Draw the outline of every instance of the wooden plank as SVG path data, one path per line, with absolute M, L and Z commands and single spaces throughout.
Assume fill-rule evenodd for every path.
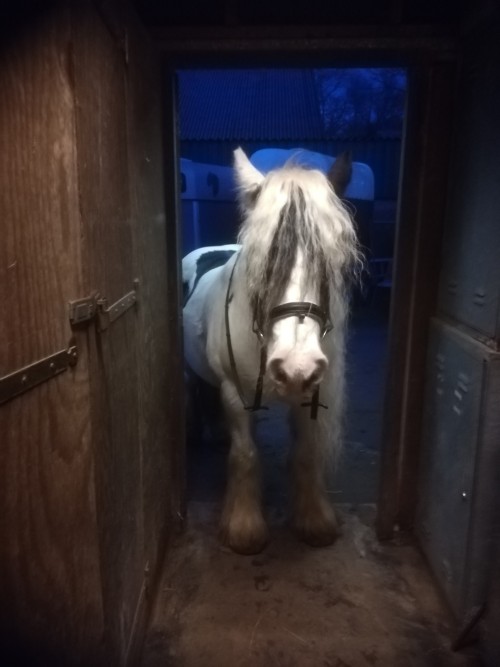
M 128 35 L 129 55 L 127 96 L 128 100 L 128 133 L 131 209 L 135 250 L 138 270 L 140 303 L 138 325 L 141 344 L 138 357 L 140 438 L 142 447 L 143 469 L 146 560 L 154 571 L 158 560 L 159 547 L 170 519 L 171 507 L 171 454 L 168 444 L 170 429 L 167 406 L 171 377 L 172 356 L 170 350 L 169 309 L 167 290 L 167 232 L 164 195 L 162 137 L 161 78 L 159 55 L 148 42 L 150 38 L 131 22 Z
M 89 375 L 85 334 L 72 335 L 67 315 L 67 301 L 82 293 L 83 285 L 80 249 L 81 229 L 79 212 L 72 85 L 67 46 L 72 36 L 68 11 L 62 10 L 20 31 L 1 52 L 0 81 L 0 160 L 2 241 L 0 245 L 0 304 L 1 375 L 66 347 L 73 336 L 81 355 L 77 366 L 3 405 L 0 411 L 0 598 L 2 602 L 0 616 L 1 655 L 5 663 L 15 664 L 97 664 L 102 658 L 103 614 L 102 608 L 90 424 Z
M 125 663 L 139 604 L 143 594 L 144 570 L 142 468 L 138 412 L 138 365 L 140 341 L 137 309 L 131 309 L 100 335 L 93 330 L 89 336 L 92 400 L 92 431 L 96 460 L 96 485 L 104 606 L 111 661 L 116 665 Z M 76 121 L 81 214 L 85 231 L 85 260 L 87 268 L 87 292 L 97 289 L 112 303 L 130 290 L 137 271 L 133 247 L 133 234 L 129 195 L 126 104 L 126 72 L 127 46 L 115 28 L 89 7 L 88 11 L 75 10 L 73 16 L 73 67 L 77 108 Z
M 396 259 L 390 330 L 388 376 L 384 414 L 382 461 L 378 521 L 378 533 L 381 538 L 391 537 L 396 524 L 403 529 L 411 529 L 416 505 L 422 410 L 425 380 L 425 366 L 430 318 L 435 309 L 440 267 L 441 247 L 447 192 L 447 170 L 450 152 L 452 106 L 455 90 L 455 67 L 451 64 L 438 64 L 413 71 L 410 78 L 410 90 L 406 123 L 401 192 L 395 252 Z
M 183 452 L 183 378 L 175 380 L 182 354 L 178 347 L 179 312 L 176 303 L 169 298 L 169 275 L 167 260 L 173 253 L 170 249 L 175 243 L 175 224 L 167 224 L 165 211 L 163 135 L 162 76 L 160 57 L 149 36 L 132 15 L 127 20 L 128 66 L 127 89 L 128 147 L 131 212 L 136 260 L 138 269 L 140 304 L 138 315 L 138 333 L 141 343 L 138 353 L 139 409 L 139 429 L 142 452 L 144 525 L 144 560 L 148 567 L 148 603 L 154 599 L 161 572 L 166 545 L 177 519 L 183 471 L 178 469 L 179 452 Z M 146 616 L 150 609 L 146 608 L 142 618 L 138 620 L 136 650 L 140 647 Z M 133 652 L 128 658 L 135 665 Z
M 166 216 L 169 232 L 169 242 L 167 246 L 167 276 L 169 312 L 170 350 L 172 361 L 172 382 L 170 386 L 168 407 L 170 423 L 175 424 L 175 428 L 171 433 L 173 484 L 172 493 L 173 511 L 179 527 L 184 519 L 186 498 L 185 489 L 186 479 L 185 462 L 185 409 L 184 396 L 180 396 L 178 388 L 185 389 L 183 336 L 182 323 L 182 271 L 181 266 L 182 252 L 181 248 L 180 177 L 179 171 L 180 157 L 177 110 L 178 104 L 177 83 L 175 73 L 168 59 L 163 59 L 163 74 L 162 101 L 164 124 L 163 152 L 165 157 L 164 170 Z

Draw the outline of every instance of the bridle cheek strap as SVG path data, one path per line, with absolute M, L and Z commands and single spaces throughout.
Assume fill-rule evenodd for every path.
M 231 288 L 235 269 L 239 257 L 238 255 L 233 266 L 228 283 L 225 302 L 225 321 L 226 337 L 229 360 L 231 369 L 238 394 L 245 410 L 253 412 L 261 410 L 268 410 L 267 406 L 262 405 L 263 384 L 267 361 L 267 348 L 265 344 L 265 337 L 257 314 L 258 308 L 256 308 L 254 314 L 253 331 L 256 335 L 260 344 L 260 366 L 256 386 L 253 404 L 247 405 L 244 396 L 242 385 L 238 372 L 231 338 L 229 318 L 229 306 L 232 300 Z M 298 317 L 301 324 L 306 316 L 317 321 L 321 328 L 321 338 L 325 337 L 328 332 L 332 330 L 333 326 L 326 310 L 311 302 L 289 302 L 278 306 L 272 309 L 269 316 L 270 322 L 290 317 Z M 319 386 L 313 394 L 310 402 L 302 403 L 301 407 L 311 407 L 310 418 L 316 421 L 319 407 L 329 409 L 319 401 Z
M 260 410 L 267 410 L 269 407 L 261 405 L 263 389 L 263 384 L 267 360 L 267 348 L 262 344 L 260 354 L 260 362 L 259 375 L 257 380 L 255 393 L 254 402 L 252 406 L 245 406 L 245 409 L 254 412 Z
M 238 255 L 231 271 L 226 294 L 225 305 L 225 321 L 226 339 L 229 359 L 231 370 L 233 374 L 234 382 L 239 396 L 245 410 L 254 412 L 260 410 L 267 410 L 267 407 L 261 405 L 263 389 L 263 383 L 267 359 L 267 350 L 259 336 L 261 344 L 259 375 L 257 381 L 253 405 L 247 405 L 245 400 L 241 381 L 238 372 L 231 338 L 229 316 L 229 306 L 232 299 L 231 288 L 234 273 L 239 256 Z

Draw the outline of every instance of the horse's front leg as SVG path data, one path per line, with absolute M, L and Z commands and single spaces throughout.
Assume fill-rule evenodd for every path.
M 227 474 L 227 485 L 221 524 L 221 540 L 236 552 L 244 554 L 252 554 L 260 552 L 266 544 L 268 539 L 267 527 L 262 514 L 260 474 L 257 450 L 251 435 L 250 424 L 250 415 L 244 409 L 235 387 L 231 382 L 225 381 L 221 388 L 221 395 L 230 431 L 231 441 Z
M 298 407 L 293 410 L 293 414 L 296 438 L 291 456 L 291 467 L 293 490 L 293 523 L 300 539 L 313 546 L 326 546 L 333 543 L 338 534 L 338 526 L 335 513 L 327 494 L 326 485 L 327 453 L 324 448 L 328 445 L 324 440 L 325 436 L 320 424 L 316 421 L 311 419 L 307 409 Z

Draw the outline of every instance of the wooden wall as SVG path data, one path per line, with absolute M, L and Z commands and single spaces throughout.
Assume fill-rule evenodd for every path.
M 78 337 L 80 360 L 74 368 L 1 407 L 0 488 L 0 573 L 1 627 L 6 638 L 28 650 L 57 657 L 75 648 L 84 660 L 98 652 L 102 637 L 103 612 L 98 544 L 96 538 L 95 471 L 91 432 L 89 359 L 83 335 Z M 12 39 L 1 56 L 0 83 L 1 180 L 2 184 L 1 210 L 2 240 L 0 244 L 1 340 L 0 375 L 5 374 L 66 347 L 72 337 L 66 303 L 86 290 L 81 249 L 82 221 L 80 216 L 75 131 L 75 102 L 70 78 L 67 47 L 71 34 L 71 18 L 68 12 L 62 12 Z
M 91 1 L 41 12 L 33 22 L 21 22 L 2 49 L 0 63 L 0 157 L 2 241 L 0 245 L 0 377 L 76 342 L 79 354 L 77 366 L 0 406 L 0 625 L 4 652 L 9 651 L 11 664 L 36 657 L 37 664 L 124 664 L 137 648 L 151 597 L 148 582 L 157 574 L 178 502 L 172 486 L 177 426 L 170 418 L 174 410 L 179 414 L 179 392 L 168 392 L 176 333 L 169 334 L 169 318 L 178 313 L 167 297 L 167 234 L 163 194 L 160 67 L 158 58 L 130 12 L 97 9 Z M 100 334 L 93 325 L 71 330 L 66 303 L 97 290 L 112 302 L 132 289 L 134 278 L 139 280 L 139 303 Z

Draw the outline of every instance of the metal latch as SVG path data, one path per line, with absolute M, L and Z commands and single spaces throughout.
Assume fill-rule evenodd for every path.
M 111 323 L 117 319 L 134 305 L 137 301 L 137 290 L 133 289 L 108 307 L 108 300 L 97 293 L 85 298 L 72 301 L 69 302 L 69 318 L 72 326 L 77 326 L 91 321 L 97 318 L 97 327 L 99 331 L 103 331 L 107 329 Z M 134 288 L 138 287 L 139 281 L 134 279 Z
M 94 295 L 69 302 L 69 317 L 71 325 L 74 326 L 91 321 L 95 317 L 97 312 L 98 295 L 96 292 Z
M 53 377 L 65 371 L 71 366 L 76 365 L 78 358 L 77 348 L 76 345 L 72 345 L 67 348 L 0 378 L 0 405 Z

